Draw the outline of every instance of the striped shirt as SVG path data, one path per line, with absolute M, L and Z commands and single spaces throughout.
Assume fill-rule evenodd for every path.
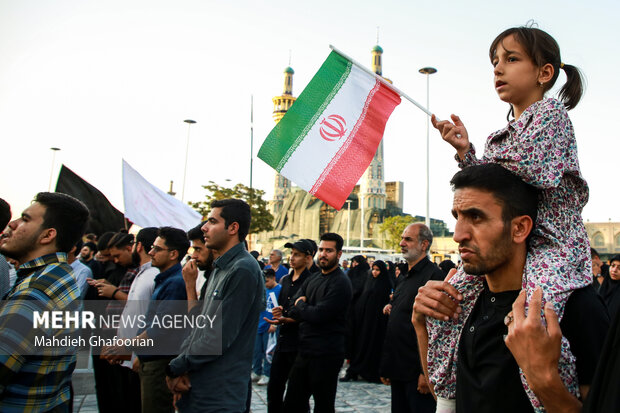
M 37 352 L 35 348 L 35 331 L 33 327 L 33 311 L 67 310 L 78 302 L 79 289 L 73 276 L 71 266 L 66 262 L 66 253 L 56 253 L 42 256 L 20 266 L 15 286 L 10 291 L 0 310 L 0 412 L 32 412 L 47 411 L 55 408 L 60 411 L 69 410 L 71 376 L 76 364 L 76 355 L 75 348 L 50 349 L 46 348 Z M 52 334 L 64 334 L 70 331 L 57 329 Z

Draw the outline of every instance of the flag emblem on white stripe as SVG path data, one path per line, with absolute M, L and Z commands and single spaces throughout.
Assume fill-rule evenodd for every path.
M 346 127 L 346 123 L 345 119 L 341 115 L 333 114 L 329 116 L 328 115 L 327 119 L 323 118 L 320 123 L 320 134 L 322 138 L 328 141 L 333 141 L 338 140 L 344 136 L 347 131 Z

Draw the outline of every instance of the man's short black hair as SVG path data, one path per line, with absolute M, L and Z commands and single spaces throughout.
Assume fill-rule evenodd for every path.
M 336 249 L 337 251 L 341 251 L 343 247 L 344 243 L 343 239 L 339 234 L 335 233 L 326 233 L 321 236 L 320 240 L 323 241 L 335 241 L 336 243 Z
M 136 237 L 136 243 L 141 243 L 147 254 L 152 248 L 152 246 L 158 234 L 159 229 L 155 227 L 146 227 L 139 231 Z
M 97 245 L 94 243 L 89 241 L 83 244 L 82 248 L 84 247 L 88 247 L 92 252 L 96 253 L 97 251 Z M 81 248 L 80 249 L 81 251 Z
M 303 239 L 306 240 L 312 245 L 313 251 L 313 256 L 317 254 L 318 248 L 317 244 L 314 240 L 310 239 Z
M 118 232 L 112 237 L 108 243 L 108 248 L 114 247 L 120 249 L 124 247 L 132 245 L 134 241 L 134 235 L 128 233 Z
M 81 238 L 76 242 L 75 247 L 76 247 L 75 254 L 76 256 L 80 254 L 81 249 L 82 249 L 84 244 Z
M 42 225 L 43 229 L 54 228 L 56 231 L 56 246 L 59 252 L 69 252 L 84 233 L 89 216 L 89 210 L 81 201 L 69 195 L 62 193 L 40 192 L 35 197 L 34 201 L 45 207 L 45 211 Z
M 264 276 L 264 278 L 275 278 L 276 276 L 275 272 L 272 268 L 268 268 L 268 269 L 263 270 Z
M 10 205 L 3 199 L 0 198 L 0 232 L 2 232 L 6 227 L 10 221 L 12 216 Z
M 183 259 L 187 252 L 190 246 L 190 243 L 184 230 L 171 227 L 161 227 L 158 232 L 158 236 L 164 239 L 164 243 L 169 250 L 174 250 L 178 251 L 178 260 L 179 262 Z
M 191 229 L 187 232 L 187 236 L 190 241 L 196 240 L 200 240 L 203 244 L 205 242 L 204 237 L 204 235 L 201 229 L 205 222 L 203 221 L 195 227 Z
M 98 238 L 97 245 L 98 250 L 100 251 L 108 249 L 108 245 L 110 241 L 115 234 L 115 233 L 110 231 L 104 233 Z
M 239 242 L 244 241 L 249 231 L 251 220 L 251 210 L 249 205 L 244 201 L 240 199 L 230 199 L 215 200 L 210 204 L 211 208 L 222 208 L 220 215 L 224 219 L 226 228 L 234 222 L 237 222 L 239 226 L 238 234 Z
M 534 225 L 536 223 L 539 192 L 535 187 L 526 183 L 519 177 L 505 168 L 497 164 L 490 163 L 485 164 L 470 166 L 463 169 L 454 175 L 450 182 L 454 190 L 465 188 L 473 188 L 489 192 L 501 202 L 502 210 L 502 217 L 505 224 L 509 223 L 512 219 L 519 216 L 528 215 L 532 220 Z
M 596 249 L 595 249 L 591 247 L 591 256 L 592 258 L 596 257 L 600 258 L 600 256 Z

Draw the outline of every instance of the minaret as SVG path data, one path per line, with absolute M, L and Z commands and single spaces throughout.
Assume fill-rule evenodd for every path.
M 383 144 L 383 139 L 379 145 L 371 163 L 365 172 L 360 183 L 360 194 L 363 198 L 364 208 L 375 208 L 381 210 L 385 209 L 386 205 L 386 193 L 384 175 Z M 382 75 L 382 57 L 383 49 L 377 44 L 372 50 L 372 69 L 377 75 Z
M 288 110 L 296 100 L 292 95 L 293 80 L 294 70 L 289 66 L 284 71 L 284 86 L 282 95 L 273 97 L 272 101 L 274 102 L 273 118 L 276 123 L 280 121 Z M 278 173 L 275 174 L 274 196 L 271 205 L 271 211 L 274 215 L 279 212 L 283 204 L 285 197 L 289 194 L 291 186 L 291 182 L 287 179 Z

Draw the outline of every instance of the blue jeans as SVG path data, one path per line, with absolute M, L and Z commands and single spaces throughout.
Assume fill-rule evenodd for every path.
M 269 377 L 270 373 L 271 365 L 266 359 L 266 354 L 269 335 L 268 330 L 263 333 L 258 333 L 255 340 L 253 360 L 252 366 L 253 372 L 257 375 L 263 375 Z

